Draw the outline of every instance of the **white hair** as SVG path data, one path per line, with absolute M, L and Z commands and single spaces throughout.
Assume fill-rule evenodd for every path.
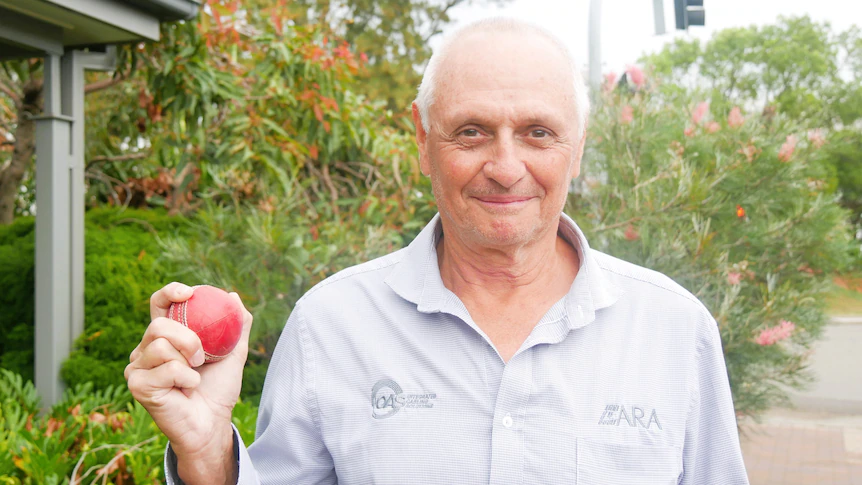
M 568 47 L 556 36 L 544 28 L 528 22 L 511 18 L 501 17 L 493 17 L 471 23 L 457 30 L 444 38 L 440 46 L 432 55 L 424 72 L 415 101 L 418 108 L 422 125 L 427 133 L 430 129 L 430 116 L 429 111 L 435 100 L 435 90 L 437 86 L 439 68 L 443 63 L 450 47 L 467 36 L 474 33 L 485 33 L 534 34 L 550 41 L 568 61 L 570 66 L 574 83 L 574 107 L 576 118 L 578 122 L 578 140 L 583 135 L 590 109 L 588 93 L 581 74 Z

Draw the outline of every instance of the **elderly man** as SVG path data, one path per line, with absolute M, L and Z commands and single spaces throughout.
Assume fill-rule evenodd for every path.
M 170 440 L 165 467 L 170 483 L 306 484 L 311 483 L 372 484 L 440 483 L 451 484 L 747 484 L 739 447 L 735 419 L 716 321 L 695 297 L 666 277 L 590 249 L 582 231 L 562 212 L 571 180 L 579 174 L 588 105 L 584 86 L 568 53 L 559 41 L 540 29 L 515 21 L 497 19 L 470 25 L 446 40 L 431 60 L 413 107 L 423 174 L 430 176 L 440 212 L 406 249 L 337 273 L 309 291 L 297 304 L 287 322 L 269 368 L 258 417 L 257 438 L 247 450 L 229 421 L 239 390 L 252 316 L 248 315 L 242 342 L 228 359 L 203 366 L 199 340 L 191 331 L 164 317 L 169 303 L 189 298 L 189 288 L 172 283 L 152 296 L 153 320 L 126 371 L 129 387 Z

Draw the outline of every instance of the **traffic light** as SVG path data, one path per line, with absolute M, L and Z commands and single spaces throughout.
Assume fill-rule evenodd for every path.
M 681 30 L 685 30 L 690 26 L 705 26 L 705 11 L 703 7 L 703 0 L 675 0 L 676 29 Z

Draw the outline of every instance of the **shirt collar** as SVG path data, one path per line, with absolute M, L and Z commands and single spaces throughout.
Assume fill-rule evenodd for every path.
M 455 297 L 443 284 L 439 270 L 436 247 L 442 232 L 442 225 L 439 212 L 434 217 L 408 246 L 404 255 L 384 282 L 401 297 L 417 305 L 419 311 L 425 313 L 434 313 L 445 311 Z M 580 263 L 579 271 L 564 301 L 564 306 L 569 327 L 573 329 L 581 327 L 593 321 L 597 310 L 608 307 L 617 301 L 622 293 L 622 289 L 608 279 L 596 260 L 582 231 L 570 217 L 564 213 L 560 217 L 559 234 L 577 250 Z

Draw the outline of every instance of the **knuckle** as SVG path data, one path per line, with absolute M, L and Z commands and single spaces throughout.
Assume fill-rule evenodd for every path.
M 166 337 L 159 337 L 154 340 L 150 345 L 148 350 L 151 355 L 158 357 L 166 358 L 170 356 L 173 352 L 174 346 L 168 340 Z
M 172 375 L 178 375 L 184 372 L 189 366 L 177 360 L 172 360 L 163 364 L 167 372 Z

